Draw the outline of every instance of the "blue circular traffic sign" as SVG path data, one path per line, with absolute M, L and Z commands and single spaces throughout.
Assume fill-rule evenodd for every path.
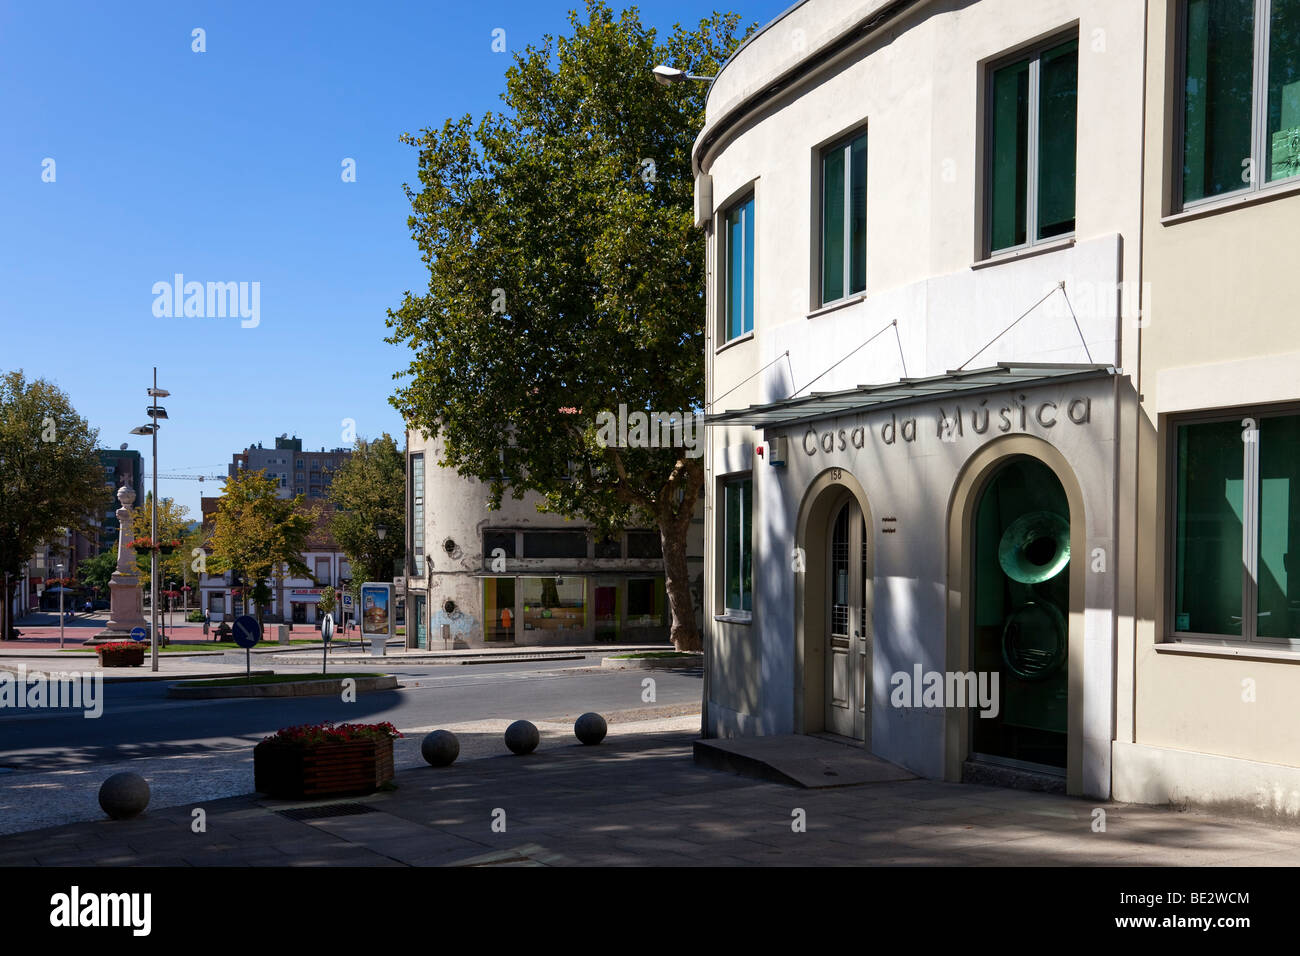
M 148 632 L 146 628 L 142 626 L 138 626 L 131 629 L 129 633 L 130 639 L 137 642 L 142 642 L 148 638 Z
M 261 630 L 256 618 L 250 615 L 242 615 L 233 622 L 233 640 L 241 647 L 247 649 L 256 645 L 261 640 Z

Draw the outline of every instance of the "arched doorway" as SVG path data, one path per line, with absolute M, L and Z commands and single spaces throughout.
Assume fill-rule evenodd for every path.
M 861 509 L 852 497 L 847 495 L 831 520 L 828 535 L 825 647 L 825 727 L 827 732 L 864 741 L 867 721 L 866 704 L 866 683 L 869 625 L 866 614 L 867 533 Z
M 997 716 L 983 717 L 976 709 L 950 708 L 946 714 L 945 779 L 961 781 L 966 760 L 1064 775 L 1066 791 L 1082 794 L 1083 737 L 1084 601 L 1087 567 L 1087 527 L 1081 488 L 1068 462 L 1054 445 L 1033 436 L 1007 436 L 984 445 L 967 463 L 955 485 L 949 511 L 947 649 L 948 671 L 998 678 Z
M 796 612 L 796 731 L 802 733 L 826 732 L 870 743 L 872 694 L 872 587 L 874 560 L 871 514 L 862 487 L 847 470 L 832 467 L 811 482 L 800 509 L 792 564 L 795 578 Z
M 1069 565 L 1071 561 L 1069 505 L 1063 487 L 1050 468 L 1035 458 L 1019 456 L 1003 461 L 989 477 L 975 507 L 973 535 L 970 542 L 973 582 L 970 639 L 971 669 L 978 674 L 998 675 L 999 699 L 996 711 L 970 714 L 971 752 L 985 760 L 1065 771 L 1068 751 L 1068 665 Z

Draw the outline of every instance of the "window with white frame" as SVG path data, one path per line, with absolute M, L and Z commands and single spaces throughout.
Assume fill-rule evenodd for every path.
M 1294 410 L 1254 408 L 1176 423 L 1172 436 L 1171 467 L 1171 631 L 1179 637 L 1300 644 L 1300 453 L 1300 415 Z
M 1182 0 L 1179 27 L 1178 89 L 1181 99 L 1181 205 L 1191 206 L 1223 196 L 1251 192 L 1300 176 L 1300 0 Z
M 723 234 L 725 339 L 730 340 L 754 331 L 754 262 L 755 222 L 754 197 L 752 193 L 734 205 L 726 212 Z
M 1058 37 L 990 68 L 987 94 L 986 217 L 986 255 L 1068 236 L 1075 231 L 1077 144 L 1077 37 Z
M 867 135 L 863 130 L 822 150 L 820 164 L 821 191 L 820 274 L 820 302 L 826 304 L 865 291 L 866 285 Z

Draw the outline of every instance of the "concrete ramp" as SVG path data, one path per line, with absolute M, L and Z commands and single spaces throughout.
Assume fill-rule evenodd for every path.
M 862 747 L 808 735 L 774 735 L 704 740 L 696 740 L 692 748 L 696 765 L 809 789 L 840 787 L 915 779 L 916 775 L 871 754 Z

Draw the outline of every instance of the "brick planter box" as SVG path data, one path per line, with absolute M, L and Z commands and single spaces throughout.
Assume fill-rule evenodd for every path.
M 104 668 L 141 666 L 144 661 L 144 647 L 142 645 L 126 649 L 98 650 L 100 666 Z
M 363 741 L 309 744 L 269 740 L 257 744 L 254 750 L 255 790 L 273 797 L 288 799 L 332 795 L 351 795 L 372 793 L 394 778 L 392 738 Z

